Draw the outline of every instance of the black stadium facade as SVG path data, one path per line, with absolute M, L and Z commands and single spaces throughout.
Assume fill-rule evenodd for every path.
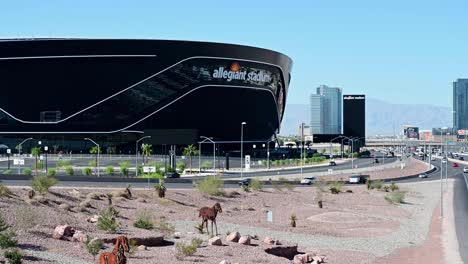
M 51 140 L 80 141 L 85 137 L 92 137 L 105 144 L 132 142 L 144 135 L 152 135 L 152 143 L 171 144 L 184 144 L 197 142 L 200 136 L 210 137 L 219 142 L 239 142 L 242 121 L 248 123 L 244 127 L 244 141 L 265 141 L 279 131 L 291 76 L 292 60 L 281 53 L 254 47 L 216 43 L 181 41 L 149 40 L 58 39 L 11 39 L 0 41 L 0 84 L 2 95 L 0 99 L 0 143 L 11 145 L 24 138 L 31 137 Z

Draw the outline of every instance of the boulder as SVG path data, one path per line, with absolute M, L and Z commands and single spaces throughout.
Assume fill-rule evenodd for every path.
M 266 245 L 267 244 L 273 245 L 275 242 L 275 240 L 269 237 L 265 237 L 263 241 Z
M 294 256 L 293 261 L 294 264 L 303 264 L 308 263 L 307 256 L 306 254 L 298 254 Z
M 55 239 L 62 239 L 71 237 L 74 235 L 75 231 L 71 226 L 67 225 L 59 225 L 54 229 L 52 237 Z
M 220 246 L 222 245 L 222 241 L 220 237 L 216 236 L 214 237 L 213 237 L 208 240 L 208 244 L 211 245 Z
M 83 231 L 75 231 L 75 232 L 72 237 L 72 238 L 73 241 L 77 241 L 83 243 L 85 243 L 87 240 L 87 238 Z
M 145 245 L 141 245 L 137 247 L 138 251 L 143 251 L 147 250 L 147 247 Z
M 322 263 L 324 263 L 325 262 L 326 256 L 320 255 L 322 256 L 314 256 L 313 255 L 312 260 L 319 264 Z
M 305 253 L 305 254 L 307 257 L 307 262 L 311 262 L 315 260 L 313 258 L 317 255 L 313 253 L 308 252 L 310 253 Z
M 93 216 L 87 219 L 87 221 L 91 223 L 95 223 L 98 222 L 99 216 L 100 215 L 93 215 Z
M 236 242 L 238 242 L 240 237 L 241 237 L 241 236 L 239 232 L 231 232 L 226 238 L 227 241 Z
M 63 203 L 59 205 L 59 207 L 60 209 L 65 211 L 69 211 L 71 207 L 70 205 L 66 203 Z
M 238 241 L 239 244 L 246 245 L 250 245 L 251 240 L 250 237 L 251 236 L 241 236 Z

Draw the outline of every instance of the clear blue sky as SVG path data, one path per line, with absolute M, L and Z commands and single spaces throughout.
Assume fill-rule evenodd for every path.
M 427 103 L 451 107 L 452 94 L 451 83 L 455 78 L 468 77 L 468 0 L 431 1 L 427 0 L 355 1 L 345 0 L 339 1 L 315 0 L 293 1 L 175 1 L 106 1 L 102 0 L 58 1 L 25 1 L 16 0 L 0 2 L 0 37 L 89 37 L 112 38 L 142 38 L 200 40 L 253 45 L 280 51 L 290 56 L 295 61 L 288 103 L 307 103 L 307 97 L 318 85 L 323 84 L 342 87 L 345 93 L 364 93 L 371 97 L 382 99 L 395 103 Z

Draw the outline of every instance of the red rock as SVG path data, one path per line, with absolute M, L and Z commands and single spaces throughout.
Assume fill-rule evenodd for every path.
M 221 246 L 222 244 L 221 238 L 217 236 L 216 236 L 214 237 L 213 237 L 208 240 L 208 244 L 210 245 Z
M 74 235 L 75 231 L 71 226 L 67 225 L 59 225 L 54 229 L 52 237 L 55 239 L 62 239 L 65 237 L 71 237 Z
M 226 238 L 227 241 L 236 242 L 238 242 L 240 237 L 241 237 L 241 236 L 239 232 L 231 232 Z
M 238 241 L 239 244 L 247 245 L 251 245 L 250 244 L 251 241 L 250 236 L 241 236 Z

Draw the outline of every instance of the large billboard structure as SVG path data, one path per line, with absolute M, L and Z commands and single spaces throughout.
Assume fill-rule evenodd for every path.
M 360 147 L 365 145 L 365 138 L 366 134 L 365 127 L 365 95 L 343 95 L 343 134 L 348 137 L 355 139 L 354 144 L 354 150 L 352 151 L 357 151 Z

